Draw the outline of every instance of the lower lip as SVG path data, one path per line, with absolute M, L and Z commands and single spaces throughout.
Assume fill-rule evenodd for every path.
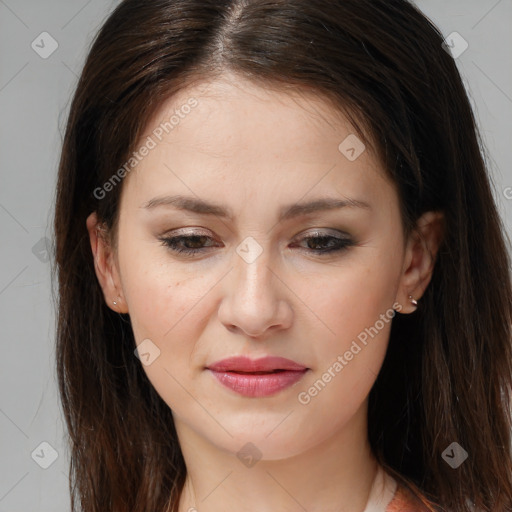
M 244 374 L 232 372 L 209 370 L 223 385 L 244 396 L 251 397 L 261 397 L 270 396 L 277 393 L 282 390 L 291 386 L 300 380 L 307 371 L 307 369 L 300 371 L 284 371 L 275 373 L 261 374 Z

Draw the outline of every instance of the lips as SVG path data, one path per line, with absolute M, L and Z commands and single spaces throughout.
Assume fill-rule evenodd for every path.
M 273 395 L 299 381 L 309 369 L 300 364 L 286 358 L 270 356 L 255 360 L 245 357 L 233 357 L 219 361 L 206 367 L 216 378 L 222 384 L 238 394 L 249 397 L 263 397 Z
M 282 357 L 270 356 L 254 360 L 247 357 L 236 356 L 230 358 L 224 359 L 208 366 L 209 369 L 215 371 L 221 371 L 245 373 L 257 373 L 255 372 L 266 373 L 277 372 L 286 370 L 291 371 L 303 371 L 307 368 L 291 360 Z

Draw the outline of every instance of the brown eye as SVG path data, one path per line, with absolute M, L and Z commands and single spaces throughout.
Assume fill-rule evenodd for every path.
M 193 235 L 189 236 L 163 237 L 159 238 L 163 245 L 169 248 L 173 251 L 179 254 L 193 255 L 203 251 L 205 242 L 212 239 L 211 237 L 204 235 Z
M 315 234 L 312 236 L 303 237 L 299 242 L 306 242 L 307 246 L 306 249 L 315 253 L 321 254 L 328 254 L 345 250 L 350 246 L 355 245 L 352 239 L 344 237 L 342 238 L 329 235 Z

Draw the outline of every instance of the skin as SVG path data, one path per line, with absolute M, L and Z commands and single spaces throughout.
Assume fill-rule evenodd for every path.
M 234 511 L 364 511 L 377 466 L 367 440 L 367 398 L 385 357 L 392 322 L 388 321 L 335 377 L 307 404 L 299 403 L 298 394 L 308 390 L 351 346 L 356 337 L 394 307 L 404 315 L 416 310 L 407 296 L 411 295 L 419 301 L 429 282 L 442 233 L 440 213 L 428 212 L 419 219 L 417 232 L 404 240 L 396 191 L 368 146 L 356 160 L 350 161 L 337 148 L 354 129 L 345 118 L 317 96 L 264 89 L 237 76 L 225 74 L 214 80 L 185 89 L 161 106 L 140 142 L 192 96 L 199 103 L 123 180 L 116 248 L 102 233 L 94 213 L 87 220 L 96 271 L 106 302 L 116 312 L 129 313 L 137 345 L 147 338 L 160 349 L 160 355 L 144 369 L 153 386 L 171 408 L 187 468 L 187 478 L 179 509 L 184 512 L 194 507 L 201 512 Z M 310 368 L 300 382 L 270 397 L 248 399 L 222 386 L 204 367 L 230 355 L 246 355 L 252 358 L 278 354 Z M 182 211 L 169 206 L 142 208 L 151 198 L 179 193 L 230 207 L 234 220 Z M 279 207 L 324 196 L 365 200 L 372 208 L 345 207 L 277 222 Z M 162 244 L 158 237 L 183 235 L 183 228 L 209 238 L 189 243 L 189 247 L 207 247 L 195 256 L 181 256 Z M 354 245 L 322 257 L 312 250 L 327 247 L 304 239 L 317 229 L 327 235 L 354 239 Z M 263 252 L 248 264 L 235 250 L 248 237 L 252 237 Z M 247 442 L 258 448 L 261 458 L 249 468 L 236 455 Z

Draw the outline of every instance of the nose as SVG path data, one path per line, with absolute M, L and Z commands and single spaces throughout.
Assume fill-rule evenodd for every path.
M 238 254 L 234 255 L 234 267 L 223 281 L 223 296 L 218 313 L 220 321 L 232 332 L 238 331 L 250 337 L 263 338 L 270 332 L 290 327 L 293 317 L 293 311 L 291 300 L 293 294 L 290 285 L 285 282 L 276 269 L 277 265 L 272 261 L 270 250 L 262 247 L 262 251 L 255 259 L 242 257 Z

